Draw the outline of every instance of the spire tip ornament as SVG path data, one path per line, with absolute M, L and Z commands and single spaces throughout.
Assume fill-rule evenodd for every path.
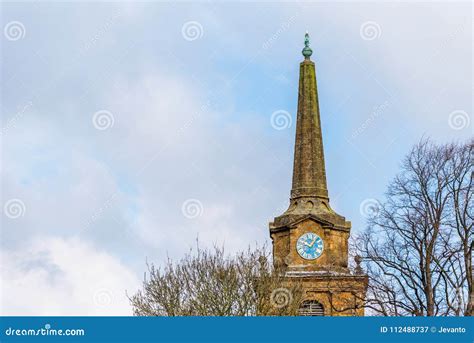
M 306 31 L 305 36 L 304 44 L 305 46 L 302 51 L 302 53 L 305 58 L 305 60 L 309 60 L 311 55 L 312 55 L 312 50 L 309 46 L 310 41 L 309 40 L 309 36 L 308 31 Z

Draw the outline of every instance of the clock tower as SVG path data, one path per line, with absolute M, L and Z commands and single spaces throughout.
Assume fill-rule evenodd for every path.
M 285 282 L 299 282 L 303 289 L 303 301 L 300 305 L 300 315 L 347 315 L 357 316 L 364 315 L 364 302 L 368 279 L 360 267 L 358 260 L 355 272 L 350 271 L 348 264 L 348 241 L 352 224 L 333 210 L 330 206 L 326 177 L 321 124 L 314 62 L 310 60 L 312 53 L 309 43 L 309 36 L 306 32 L 303 53 L 304 59 L 300 64 L 298 104 L 292 186 L 289 208 L 269 224 L 273 247 L 273 259 L 276 267 L 284 272 Z

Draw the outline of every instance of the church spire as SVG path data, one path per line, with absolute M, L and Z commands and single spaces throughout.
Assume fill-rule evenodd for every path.
M 314 63 L 310 59 L 312 52 L 307 32 L 305 38 L 305 45 L 302 51 L 304 59 L 300 64 L 300 73 L 292 188 L 290 203 L 288 209 L 269 223 L 270 236 L 272 240 L 274 266 L 283 278 L 285 287 L 289 287 L 296 282 L 301 284 L 303 299 L 300 313 L 307 313 L 307 303 L 319 310 L 308 315 L 364 315 L 364 303 L 369 278 L 358 267 L 355 274 L 348 269 L 348 252 L 351 223 L 332 209 L 329 205 L 318 98 Z M 350 299 L 352 305 L 347 311 L 342 304 L 347 303 L 349 293 L 353 294 Z M 339 306 L 341 310 L 335 308 Z
M 320 116 L 315 71 L 315 64 L 309 59 L 313 52 L 309 46 L 309 36 L 306 32 L 304 42 L 305 46 L 302 53 L 305 58 L 300 64 L 299 92 L 294 156 L 293 177 L 291 196 L 291 200 L 306 197 L 316 198 L 322 200 L 327 204 L 328 198 L 323 145 Z

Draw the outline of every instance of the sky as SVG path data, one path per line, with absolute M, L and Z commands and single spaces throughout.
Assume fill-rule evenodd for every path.
M 332 208 L 352 222 L 352 234 L 360 233 L 378 201 L 383 201 L 386 186 L 398 171 L 403 156 L 424 136 L 440 143 L 465 140 L 473 136 L 472 99 L 472 3 L 430 2 L 233 2 L 229 3 L 199 2 L 84 2 L 38 2 L 2 3 L 1 26 L 1 150 L 0 315 L 132 315 L 127 296 L 135 293 L 141 285 L 148 261 L 160 266 L 168 257 L 178 261 L 199 239 L 199 246 L 223 245 L 229 254 L 257 245 L 270 244 L 268 223 L 287 209 L 290 192 L 299 71 L 305 31 L 309 31 L 316 67 L 329 193 Z

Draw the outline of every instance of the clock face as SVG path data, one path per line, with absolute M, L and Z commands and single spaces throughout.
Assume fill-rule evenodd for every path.
M 316 234 L 311 232 L 307 232 L 300 236 L 296 244 L 297 251 L 299 255 L 303 258 L 308 260 L 312 260 L 316 259 L 321 256 L 322 252 L 323 252 L 324 248 L 323 240 Z

